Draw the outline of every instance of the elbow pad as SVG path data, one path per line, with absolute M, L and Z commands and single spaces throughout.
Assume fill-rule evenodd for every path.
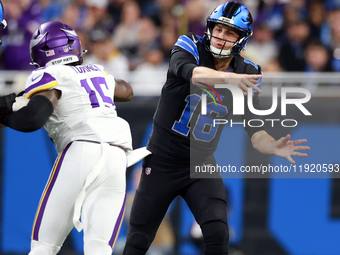
M 32 132 L 37 130 L 42 127 L 53 112 L 53 107 L 52 103 L 49 99 L 41 95 L 37 95 L 32 97 L 27 105 L 19 110 L 15 112 L 9 113 L 5 119 L 5 125 L 15 130 L 23 132 Z

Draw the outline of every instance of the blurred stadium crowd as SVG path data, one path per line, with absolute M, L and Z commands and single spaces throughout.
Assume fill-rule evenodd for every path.
M 30 65 L 29 44 L 32 33 L 38 28 L 39 24 L 49 20 L 58 20 L 69 25 L 76 30 L 82 42 L 82 48 L 89 50 L 84 56 L 84 62 L 102 64 L 108 72 L 131 83 L 137 95 L 158 95 L 165 79 L 170 50 L 179 36 L 190 31 L 203 37 L 206 18 L 217 5 L 226 1 L 216 0 L 54 0 L 3 0 L 5 16 L 9 26 L 2 32 L 3 44 L 0 50 L 0 70 L 32 70 L 36 67 Z M 249 8 L 254 17 L 254 34 L 242 55 L 261 65 L 264 72 L 294 71 L 301 72 L 335 72 L 340 71 L 340 16 L 340 0 L 245 0 L 241 2 Z

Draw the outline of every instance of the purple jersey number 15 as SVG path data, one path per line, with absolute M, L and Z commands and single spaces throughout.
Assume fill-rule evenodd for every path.
M 110 107 L 110 105 L 114 106 L 114 104 L 112 98 L 104 95 L 103 88 L 102 90 L 101 84 L 105 85 L 105 86 L 107 90 L 109 89 L 107 85 L 106 81 L 104 77 L 95 77 L 90 79 L 95 89 L 98 93 L 102 99 L 105 104 L 105 107 Z M 91 103 L 92 108 L 95 108 L 100 106 L 97 96 L 97 93 L 91 89 L 90 85 L 88 84 L 87 79 L 84 79 L 79 82 L 81 82 L 81 86 L 85 88 L 86 92 L 89 94 L 89 98 Z

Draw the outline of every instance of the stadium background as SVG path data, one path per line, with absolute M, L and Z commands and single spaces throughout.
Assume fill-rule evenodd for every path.
M 180 34 L 193 31 L 201 35 L 207 13 L 222 1 L 166 1 L 78 0 L 72 1 L 62 0 L 42 1 L 24 0 L 3 0 L 9 27 L 1 34 L 4 43 L 1 48 L 0 77 L 0 94 L 18 92 L 24 88 L 25 79 L 30 69 L 27 43 L 36 24 L 51 19 L 59 19 L 75 27 L 89 53 L 84 55 L 85 62 L 100 62 L 117 77 L 126 79 L 134 86 L 136 97 L 128 103 L 117 104 L 118 114 L 127 120 L 131 126 L 134 148 L 145 145 L 151 130 L 152 118 L 165 74 L 169 44 Z M 294 139 L 307 138 L 311 149 L 307 158 L 297 160 L 297 165 L 312 164 L 339 164 L 340 123 L 339 54 L 337 30 L 340 14 L 338 1 L 242 1 L 253 11 L 256 33 L 243 54 L 262 66 L 264 71 L 263 90 L 270 91 L 272 86 L 298 86 L 306 88 L 312 92 L 312 99 L 305 106 L 312 113 L 311 117 L 303 116 L 295 106 L 288 107 L 286 118 L 298 119 L 297 128 L 267 127 L 270 134 L 277 139 L 289 132 Z M 231 254 L 263 254 L 331 255 L 340 254 L 338 235 L 340 231 L 340 187 L 339 174 L 333 172 L 325 178 L 280 178 L 268 174 L 260 177 L 245 173 L 241 178 L 224 179 L 229 198 L 229 221 L 231 232 Z M 28 135 L 7 129 L 0 129 L 0 200 L 0 254 L 28 254 L 32 223 L 38 202 L 56 155 L 54 146 L 42 129 Z M 188 255 L 201 253 L 202 242 L 191 215 L 182 199 L 177 199 L 171 206 L 164 224 L 149 254 L 163 255 L 168 254 Z M 225 127 L 216 156 L 219 164 L 238 166 L 268 164 L 274 165 L 287 164 L 283 159 L 263 155 L 255 151 L 242 127 L 232 128 Z M 82 254 L 82 235 L 73 231 L 59 254 Z M 129 198 L 132 198 L 140 168 L 139 164 L 127 170 Z M 120 254 L 125 239 L 129 207 L 113 254 Z M 270 108 L 271 100 L 263 95 L 263 109 Z M 120 41 L 124 36 L 123 30 L 134 36 L 125 38 L 131 45 Z M 134 17 L 132 21 L 124 21 L 122 12 Z M 282 119 L 279 108 L 272 117 Z M 91 22 L 85 18 L 99 16 L 98 20 Z M 257 31 L 262 37 L 255 37 Z M 129 22 L 136 25 L 128 27 Z M 313 56 L 318 51 L 321 55 Z

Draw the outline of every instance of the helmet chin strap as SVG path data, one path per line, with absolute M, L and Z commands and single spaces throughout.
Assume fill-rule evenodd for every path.
M 233 48 L 231 48 L 227 50 L 222 50 L 215 47 L 210 44 L 210 50 L 214 57 L 217 58 L 221 59 L 226 58 L 233 56 L 232 49 Z

